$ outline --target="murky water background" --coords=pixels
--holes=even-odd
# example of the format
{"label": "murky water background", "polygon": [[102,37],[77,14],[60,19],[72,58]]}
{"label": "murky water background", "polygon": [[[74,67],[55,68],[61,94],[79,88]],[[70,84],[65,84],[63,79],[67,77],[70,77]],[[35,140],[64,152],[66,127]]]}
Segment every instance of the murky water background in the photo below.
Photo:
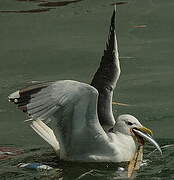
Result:
{"label": "murky water background", "polygon": [[[47,144],[30,129],[28,124],[23,122],[26,118],[24,114],[15,109],[13,105],[7,102],[7,98],[8,94],[19,88],[24,86],[27,82],[34,80],[45,81],[49,80],[72,79],[89,83],[100,61],[107,37],[112,9],[111,4],[117,1],[105,0],[76,0],[72,1],[40,0],[6,0],[0,2],[0,112],[0,147],[12,147],[23,149],[24,153],[9,159],[0,160],[0,179],[69,179],[120,179],[125,177],[125,172],[118,172],[116,165],[100,164],[78,164],[64,163],[57,160],[54,154]],[[119,45],[120,57],[122,72],[115,94],[114,99],[119,102],[128,104],[131,106],[114,106],[114,112],[116,116],[122,113],[129,113],[134,115],[144,124],[154,130],[156,138],[162,146],[174,143],[174,123],[173,102],[174,82],[174,72],[173,68],[174,64],[173,58],[174,36],[173,12],[174,4],[173,0],[128,0],[127,3],[117,6],[117,30]],[[155,180],[168,179],[174,179],[174,147],[170,146],[163,149],[164,154],[161,158],[158,153],[153,153],[149,156],[148,154],[153,151],[152,147],[146,146],[145,153],[145,157],[146,163],[137,174],[135,179],[151,179]],[[21,162],[40,162],[55,167],[50,171],[41,171],[22,169],[15,166]]]}

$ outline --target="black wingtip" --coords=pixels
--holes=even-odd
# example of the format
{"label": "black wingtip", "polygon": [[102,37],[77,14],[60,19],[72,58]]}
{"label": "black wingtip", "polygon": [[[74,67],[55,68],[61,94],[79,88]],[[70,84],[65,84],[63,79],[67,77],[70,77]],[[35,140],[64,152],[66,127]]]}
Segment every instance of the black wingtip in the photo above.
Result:
{"label": "black wingtip", "polygon": [[116,4],[114,7],[113,13],[111,19],[111,26],[114,30],[115,28],[115,23],[116,9]]}
{"label": "black wingtip", "polygon": [[115,42],[116,44],[115,40],[117,39],[115,39],[116,33],[115,35],[116,31],[116,23],[115,25],[116,19],[116,4],[114,7],[113,13],[111,17],[111,22],[109,32],[108,40],[106,44],[106,51],[109,51],[107,52],[112,53],[114,51],[115,47]]}
{"label": "black wingtip", "polygon": [[97,89],[99,93],[98,101],[97,106],[97,110],[99,121],[102,126],[112,127],[114,125],[115,121],[112,112],[112,94],[115,87],[118,79],[119,77],[119,64],[117,44],[116,33],[116,9],[115,6],[112,14],[110,23],[108,39],[106,43],[106,47],[104,51],[104,55],[103,55],[101,60],[100,65],[92,80],[91,85]]}

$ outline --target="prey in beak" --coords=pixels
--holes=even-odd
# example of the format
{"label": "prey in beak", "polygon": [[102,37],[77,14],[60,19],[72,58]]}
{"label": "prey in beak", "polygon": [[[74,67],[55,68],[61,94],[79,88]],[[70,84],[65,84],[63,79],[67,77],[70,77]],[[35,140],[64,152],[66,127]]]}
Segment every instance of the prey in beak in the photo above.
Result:
{"label": "prey in beak", "polygon": [[162,154],[162,151],[160,147],[157,142],[153,139],[152,135],[154,134],[152,132],[149,128],[143,127],[139,128],[132,128],[132,132],[136,138],[138,142],[142,145],[146,144],[145,143],[145,139],[147,141],[156,147],[158,151]]}

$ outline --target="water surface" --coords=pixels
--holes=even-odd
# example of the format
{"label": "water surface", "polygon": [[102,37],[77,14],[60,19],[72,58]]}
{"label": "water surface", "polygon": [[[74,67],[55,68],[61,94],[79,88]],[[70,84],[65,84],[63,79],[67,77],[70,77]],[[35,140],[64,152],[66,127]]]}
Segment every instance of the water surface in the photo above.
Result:
{"label": "water surface", "polygon": [[[0,147],[13,147],[25,150],[22,154],[7,160],[0,160],[0,176],[5,179],[42,179],[56,179],[57,175],[65,179],[112,179],[120,178],[116,167],[110,166],[106,164],[99,168],[98,165],[80,164],[65,164],[58,161],[49,146],[29,128],[29,124],[23,122],[26,118],[24,114],[15,109],[13,105],[7,102],[7,98],[8,94],[29,82],[33,80],[45,81],[49,80],[72,79],[89,83],[100,61],[107,37],[112,9],[111,5],[117,1],[105,0],[76,0],[72,1],[40,0],[8,0],[4,1],[0,1],[0,63],[0,95],[1,99],[0,104]],[[174,63],[173,58],[174,54],[173,47],[174,43],[173,20],[173,14],[174,2],[170,0],[165,1],[161,0],[150,0],[142,1],[136,0],[130,1],[123,1],[117,8],[117,31],[122,73],[114,96],[114,100],[122,103],[130,104],[130,106],[114,106],[114,112],[115,116],[124,113],[129,113],[134,115],[144,124],[154,130],[155,136],[161,145],[172,144],[174,136],[173,129],[174,124],[173,119],[174,118],[173,111],[174,73],[173,69]],[[143,166],[141,170],[137,173],[136,179],[174,179],[173,166],[173,147],[164,148],[164,156],[160,158],[159,154],[153,153],[150,157],[144,156],[148,161],[147,166]],[[42,172],[20,169],[15,166],[20,162],[43,162],[56,168],[49,172]],[[147,146],[145,156],[154,149]],[[87,172],[86,176],[80,176]]]}

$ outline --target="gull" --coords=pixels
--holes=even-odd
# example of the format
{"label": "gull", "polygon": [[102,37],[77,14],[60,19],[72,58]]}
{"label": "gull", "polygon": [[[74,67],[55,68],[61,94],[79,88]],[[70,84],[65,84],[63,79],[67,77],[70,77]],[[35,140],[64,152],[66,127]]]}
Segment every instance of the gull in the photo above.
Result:
{"label": "gull", "polygon": [[52,82],[34,82],[29,86],[19,90],[9,95],[9,101],[17,105],[19,109],[26,113],[30,117],[27,121],[31,122],[30,126],[46,141],[50,144],[61,160],[83,162],[120,162],[131,161],[139,146],[144,144],[146,140],[152,144],[162,153],[159,144],[152,138],[152,131],[141,124],[137,118],[129,114],[119,115],[115,120],[112,110],[112,103],[113,93],[120,75],[120,66],[116,34],[115,23],[116,9],[114,9],[111,19],[109,34],[105,49],[99,67],[93,77],[91,84],[88,84],[72,80],[63,80]]}

